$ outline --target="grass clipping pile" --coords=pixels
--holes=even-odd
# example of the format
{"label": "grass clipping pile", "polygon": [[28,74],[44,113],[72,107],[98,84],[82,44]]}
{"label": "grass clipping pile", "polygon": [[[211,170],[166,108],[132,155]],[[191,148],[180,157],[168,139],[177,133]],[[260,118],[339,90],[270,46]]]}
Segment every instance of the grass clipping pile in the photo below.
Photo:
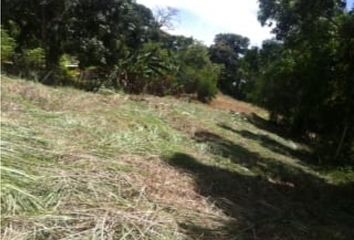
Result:
{"label": "grass clipping pile", "polygon": [[[61,92],[31,83],[21,81],[15,82],[5,79],[2,86],[3,97],[1,127],[2,131],[1,150],[2,159],[1,170],[1,239],[129,239],[188,239],[177,224],[188,219],[207,220],[216,227],[225,216],[214,209],[213,205],[194,191],[193,181],[187,174],[181,173],[166,164],[155,155],[142,156],[111,151],[107,154],[86,150],[100,144],[100,138],[96,135],[97,142],[87,139],[90,144],[85,147],[85,139],[74,139],[83,138],[83,134],[74,137],[71,133],[83,132],[94,135],[97,125],[86,126],[82,129],[71,129],[69,115],[74,111],[82,110],[77,102],[81,95],[68,93],[73,106],[77,105],[77,108],[69,109],[65,102],[56,104],[52,106],[55,111],[48,109]],[[53,125],[51,121],[57,118],[69,123]],[[95,104],[95,98],[101,98],[101,95],[91,95]],[[42,93],[50,90],[48,94]],[[108,106],[102,101],[103,106]]]}

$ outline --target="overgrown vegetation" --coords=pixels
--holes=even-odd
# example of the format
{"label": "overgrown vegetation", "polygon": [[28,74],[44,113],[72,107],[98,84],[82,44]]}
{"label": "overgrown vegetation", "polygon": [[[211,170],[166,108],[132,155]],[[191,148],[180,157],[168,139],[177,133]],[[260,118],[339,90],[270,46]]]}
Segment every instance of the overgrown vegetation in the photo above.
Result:
{"label": "overgrown vegetation", "polygon": [[[6,72],[37,80],[49,85],[71,85],[88,90],[95,91],[102,87],[111,88],[137,94],[142,93],[149,93],[161,95],[189,93],[196,94],[201,101],[208,101],[216,95],[216,77],[219,69],[211,63],[207,54],[207,47],[194,40],[181,36],[172,36],[160,29],[173,24],[171,19],[176,12],[171,9],[165,11],[160,8],[160,16],[154,17],[150,9],[131,0],[87,1],[77,1],[34,1],[30,2],[16,1],[4,1],[2,13],[3,35],[2,46],[5,58],[13,64],[3,66]],[[67,56],[71,61],[64,65],[60,64],[62,56]],[[74,69],[75,73],[68,73],[68,67],[78,64]],[[191,53],[196,48],[202,52],[194,57]],[[191,65],[186,65],[184,57],[188,57]],[[16,42],[18,47],[14,48]]]}
{"label": "overgrown vegetation", "polygon": [[353,83],[354,51],[354,16],[353,11],[349,12],[345,9],[345,2],[337,0],[315,1],[270,1],[260,1],[259,19],[263,25],[273,22],[273,30],[278,40],[265,41],[261,49],[254,48],[248,51],[243,59],[244,65],[243,70],[247,79],[244,90],[250,100],[270,110],[273,122],[280,124],[291,134],[305,139],[313,144],[317,153],[317,162],[335,165],[354,164],[354,129],[351,124],[354,120],[354,88]]}

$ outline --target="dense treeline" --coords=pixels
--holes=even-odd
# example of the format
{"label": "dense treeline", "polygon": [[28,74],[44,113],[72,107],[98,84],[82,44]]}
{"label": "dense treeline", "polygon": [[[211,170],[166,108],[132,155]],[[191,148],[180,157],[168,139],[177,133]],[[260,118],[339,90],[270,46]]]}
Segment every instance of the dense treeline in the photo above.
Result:
{"label": "dense treeline", "polygon": [[261,47],[249,47],[249,39],[238,34],[226,33],[216,35],[214,42],[209,48],[191,38],[170,35],[161,29],[165,26],[171,27],[170,17],[175,13],[173,9],[159,10],[159,16],[154,15],[151,10],[131,0],[65,0],[61,1],[43,0],[4,0],[2,7],[1,47],[2,55],[1,62],[3,69],[9,73],[37,80],[50,85],[71,85],[88,90],[95,91],[104,88],[120,89],[130,93],[150,93],[158,95],[189,93],[197,95],[199,99],[206,102],[211,100],[217,92],[218,88],[223,92],[236,98],[253,102],[270,110],[272,121],[283,126],[289,133],[312,141],[318,152],[318,160],[336,163],[354,162],[354,129],[352,125],[354,118],[354,14],[345,10],[345,2],[338,0],[260,0],[259,20],[261,24],[272,26],[276,38],[264,41]]}
{"label": "dense treeline", "polygon": [[248,99],[269,109],[273,121],[286,127],[290,133],[303,137],[311,138],[319,154],[317,158],[321,161],[330,161],[335,164],[353,161],[354,157],[354,49],[354,13],[345,11],[345,2],[338,0],[315,0],[311,1],[301,0],[292,1],[284,0],[260,0],[259,20],[263,25],[270,24],[276,36],[276,40],[265,41],[261,49],[254,48],[247,51],[241,67],[247,84],[243,89]]}
{"label": "dense treeline", "polygon": [[[4,0],[2,10],[2,48],[3,52],[2,63],[4,70],[10,73],[36,79],[46,84],[55,85],[72,85],[90,90],[97,90],[103,87],[122,89],[131,93],[139,93],[146,92],[159,95],[187,93],[196,93],[201,101],[209,101],[216,93],[217,89],[216,85],[219,68],[209,60],[207,47],[192,39],[181,36],[172,36],[161,30],[164,24],[170,24],[169,19],[174,10],[169,8],[165,10],[169,12],[160,11],[160,17],[155,17],[150,9],[131,0],[65,0],[61,1],[43,0],[24,1],[20,0]],[[74,67],[77,62],[79,67]]]}

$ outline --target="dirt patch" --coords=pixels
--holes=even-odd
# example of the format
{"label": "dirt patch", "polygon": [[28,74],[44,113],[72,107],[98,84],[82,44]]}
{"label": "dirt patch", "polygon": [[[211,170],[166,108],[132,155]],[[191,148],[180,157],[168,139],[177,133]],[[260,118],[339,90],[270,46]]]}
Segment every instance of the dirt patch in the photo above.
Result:
{"label": "dirt patch", "polygon": [[190,120],[185,117],[177,116],[172,116],[168,118],[170,123],[173,128],[189,136],[194,136],[194,133],[197,131],[201,129],[200,124],[197,123],[197,122]]}
{"label": "dirt patch", "polygon": [[262,109],[245,102],[239,101],[230,97],[223,95],[219,94],[209,105],[211,107],[217,109],[225,110],[238,113],[243,113],[249,115],[253,113],[257,113],[264,112],[266,111]]}
{"label": "dirt patch", "polygon": [[1,102],[1,109],[3,113],[6,112],[15,112],[22,113],[24,110],[22,106],[23,105],[18,104],[14,102],[10,102],[5,100]]}

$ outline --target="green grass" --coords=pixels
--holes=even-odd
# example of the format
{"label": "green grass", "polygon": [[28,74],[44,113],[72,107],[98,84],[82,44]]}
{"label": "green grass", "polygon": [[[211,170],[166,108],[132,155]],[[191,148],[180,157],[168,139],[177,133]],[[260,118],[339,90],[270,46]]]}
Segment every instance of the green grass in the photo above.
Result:
{"label": "green grass", "polygon": [[[354,239],[353,174],[352,169],[323,170],[317,166],[307,165],[306,147],[266,130],[243,116],[211,108],[206,105],[178,100],[171,97],[161,98],[149,96],[138,97],[121,94],[106,95],[89,93],[67,88],[51,88],[35,83],[2,76],[1,127],[1,239],[217,239]],[[265,116],[265,111],[257,114]]]}

